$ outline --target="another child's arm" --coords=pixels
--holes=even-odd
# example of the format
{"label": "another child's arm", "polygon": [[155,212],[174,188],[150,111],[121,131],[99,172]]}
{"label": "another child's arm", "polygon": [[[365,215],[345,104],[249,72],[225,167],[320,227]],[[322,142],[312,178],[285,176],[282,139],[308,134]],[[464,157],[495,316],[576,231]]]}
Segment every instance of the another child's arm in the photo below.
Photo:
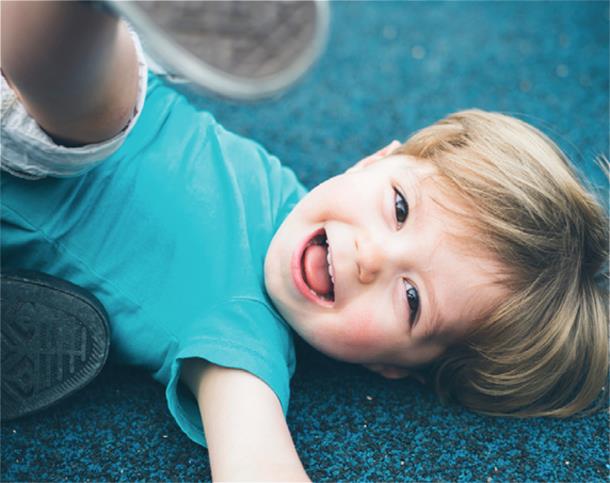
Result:
{"label": "another child's arm", "polygon": [[213,479],[222,481],[233,480],[264,481],[276,480],[291,481],[300,481],[309,480],[299,459],[278,399],[269,387],[258,378],[245,371],[220,367],[198,359],[188,359],[183,366],[182,379],[196,396],[198,402],[207,440]]}
{"label": "another child's arm", "polygon": [[62,144],[74,146],[88,144],[110,139],[128,124],[137,99],[138,65],[135,48],[125,23],[82,2],[57,2],[1,1],[1,45],[2,72],[15,91],[30,114],[49,135]]}

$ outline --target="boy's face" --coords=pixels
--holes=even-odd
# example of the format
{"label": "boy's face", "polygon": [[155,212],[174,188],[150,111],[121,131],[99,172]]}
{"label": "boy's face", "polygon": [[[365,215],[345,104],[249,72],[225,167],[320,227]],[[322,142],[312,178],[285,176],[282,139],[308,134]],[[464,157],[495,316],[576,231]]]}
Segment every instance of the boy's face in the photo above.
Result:
{"label": "boy's face", "polygon": [[433,360],[471,328],[473,321],[487,313],[502,296],[502,290],[492,283],[498,274],[496,265],[473,242],[472,253],[451,234],[468,234],[459,224],[458,218],[433,201],[440,200],[444,206],[463,210],[463,206],[442,194],[434,178],[435,169],[425,162],[402,155],[384,156],[391,146],[362,161],[345,173],[324,182],[305,196],[285,220],[271,242],[265,261],[265,284],[271,298],[282,315],[300,336],[323,353],[344,361],[360,363],[389,377],[400,377],[407,374],[406,368],[424,364]]}

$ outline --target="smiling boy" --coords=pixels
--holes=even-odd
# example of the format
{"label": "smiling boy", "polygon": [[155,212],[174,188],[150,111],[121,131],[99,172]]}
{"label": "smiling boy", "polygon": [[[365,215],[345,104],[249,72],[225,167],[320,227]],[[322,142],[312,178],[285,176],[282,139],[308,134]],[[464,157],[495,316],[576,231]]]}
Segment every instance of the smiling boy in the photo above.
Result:
{"label": "smiling boy", "polygon": [[[214,479],[306,479],[285,420],[294,358],[290,328],[321,351],[339,359],[361,364],[394,379],[427,368],[440,394],[449,394],[476,411],[517,416],[547,415],[566,416],[586,408],[600,392],[608,372],[607,296],[594,281],[607,259],[607,222],[602,208],[579,183],[562,152],[540,132],[513,117],[479,111],[459,112],[415,134],[404,145],[395,142],[307,193],[289,170],[255,143],[228,132],[145,69],[140,53],[125,25],[77,3],[3,4],[3,133],[2,176],[2,260],[4,268],[27,268],[66,278],[96,294],[110,314],[114,358],[144,368],[165,385],[168,408],[183,431],[194,441],[207,445]],[[68,56],[60,41],[54,47],[35,38],[50,29],[20,28],[20,19],[53,24],[55,36],[79,40],[85,25],[88,40]],[[47,51],[40,65],[6,45]],[[106,55],[100,57],[97,40],[105,39]],[[25,16],[6,17],[21,8],[30,9]],[[48,68],[46,57],[64,61]],[[43,4],[56,15],[40,15]]]}
{"label": "smiling boy", "polygon": [[[358,163],[345,173],[322,183],[309,193],[288,216],[274,237],[266,257],[265,268],[266,287],[276,306],[295,331],[317,349],[335,358],[365,365],[387,377],[400,377],[408,374],[408,369],[434,360],[469,330],[473,321],[482,319],[503,296],[504,288],[497,286],[498,271],[491,255],[480,250],[474,236],[470,236],[470,245],[459,242],[451,233],[464,230],[449,212],[436,202],[441,199],[455,205],[455,209],[466,209],[453,200],[448,200],[435,183],[435,170],[429,164],[404,155],[389,155],[401,144],[394,142],[382,151]],[[328,293],[326,297],[316,294],[315,286]]]}

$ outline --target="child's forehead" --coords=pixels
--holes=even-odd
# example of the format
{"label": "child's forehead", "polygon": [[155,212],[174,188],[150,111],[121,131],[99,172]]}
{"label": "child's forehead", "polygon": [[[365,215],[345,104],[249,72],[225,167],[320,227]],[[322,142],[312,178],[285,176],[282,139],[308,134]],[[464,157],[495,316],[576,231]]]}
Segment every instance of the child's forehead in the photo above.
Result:
{"label": "child's forehead", "polygon": [[397,173],[414,192],[412,197],[414,204],[421,203],[424,208],[432,210],[436,207],[455,217],[465,216],[471,218],[475,215],[475,211],[468,201],[451,183],[431,161],[406,155],[395,155],[387,158],[395,165]]}
{"label": "child's forehead", "polygon": [[[476,261],[480,261],[485,265],[496,259],[486,240],[477,208],[446,179],[437,168],[428,161],[408,157],[407,161],[411,175],[411,184],[414,194],[413,216],[424,218],[417,222],[426,223],[426,218],[433,218],[443,224],[443,234],[447,245],[461,255]],[[499,265],[493,262],[494,268]]]}
{"label": "child's forehead", "polygon": [[399,169],[403,169],[415,172],[418,175],[422,177],[438,174],[438,170],[435,164],[428,160],[422,158],[418,158],[410,155],[398,153],[400,154],[391,154],[385,158],[385,160],[394,164]]}
{"label": "child's forehead", "polygon": [[413,190],[414,203],[419,202],[423,195],[450,213],[468,216],[472,215],[474,211],[466,199],[451,182],[432,161],[403,154],[396,154],[386,158],[392,171]]}
{"label": "child's forehead", "polygon": [[404,154],[392,154],[383,159],[387,168],[404,183],[408,203],[410,204],[410,215],[417,219],[416,224],[429,222],[433,219],[443,224],[443,231],[444,245],[461,256],[470,259],[473,263],[495,272],[499,264],[495,262],[496,258],[486,242],[476,208],[441,172],[435,164],[428,160]]}

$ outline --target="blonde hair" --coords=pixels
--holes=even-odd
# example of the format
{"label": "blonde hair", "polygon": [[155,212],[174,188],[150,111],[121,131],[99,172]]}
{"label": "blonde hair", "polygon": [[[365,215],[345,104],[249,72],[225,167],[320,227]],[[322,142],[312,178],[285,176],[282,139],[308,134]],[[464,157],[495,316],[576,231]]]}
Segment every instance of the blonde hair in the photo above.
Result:
{"label": "blonde hair", "polygon": [[424,159],[436,166],[444,185],[460,195],[475,212],[465,222],[472,227],[503,268],[502,284],[511,294],[460,343],[449,349],[432,367],[435,389],[443,399],[456,399],[470,409],[487,414],[522,417],[539,416],[567,417],[590,407],[603,392],[608,375],[608,293],[594,279],[600,270],[607,270],[608,246],[607,215],[592,195],[584,189],[566,157],[554,143],[537,129],[515,118],[496,113],[471,110],[456,113],[416,133],[394,152]]}

